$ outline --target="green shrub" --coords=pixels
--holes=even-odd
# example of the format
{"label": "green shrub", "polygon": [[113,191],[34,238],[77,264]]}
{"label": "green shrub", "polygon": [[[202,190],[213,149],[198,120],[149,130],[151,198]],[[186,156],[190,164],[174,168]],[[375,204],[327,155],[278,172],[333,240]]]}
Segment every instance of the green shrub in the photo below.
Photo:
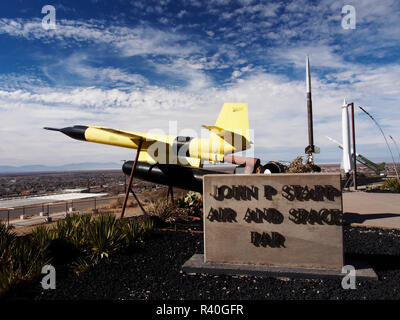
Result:
{"label": "green shrub", "polygon": [[54,230],[56,238],[66,240],[70,242],[76,246],[79,247],[85,246],[87,243],[86,235],[87,233],[87,229],[91,223],[92,217],[91,215],[82,215],[74,214],[65,218],[67,219],[57,221],[56,227]]}
{"label": "green shrub", "polygon": [[29,279],[36,276],[40,273],[42,267],[41,250],[37,245],[31,243],[28,238],[18,237],[6,225],[0,224],[0,294],[2,294],[22,281]]}
{"label": "green shrub", "polygon": [[143,236],[147,236],[151,234],[154,228],[154,221],[150,219],[147,219],[142,222],[142,234]]}
{"label": "green shrub", "polygon": [[42,255],[42,250],[39,246],[34,244],[29,237],[16,237],[12,242],[6,261],[2,261],[0,264],[0,294],[8,290],[12,287],[26,280],[31,280],[40,275],[42,266],[49,262],[43,260]]}
{"label": "green shrub", "polygon": [[178,218],[182,218],[186,219],[188,215],[189,211],[184,208],[179,207],[173,204],[166,199],[158,199],[160,200],[153,201],[148,205],[146,209],[148,215],[157,217],[166,222],[170,222]]}
{"label": "green shrub", "polygon": [[400,193],[400,184],[398,179],[396,178],[387,178],[384,182],[381,188],[384,190],[390,190],[391,192]]}
{"label": "green shrub", "polygon": [[56,233],[52,231],[47,229],[46,227],[42,225],[43,226],[38,226],[34,228],[30,236],[33,245],[35,245],[39,247],[40,248],[44,248],[44,247],[48,241],[55,239],[56,235]]}
{"label": "green shrub", "polygon": [[79,275],[87,271],[94,265],[92,261],[84,258],[78,258],[76,262],[73,263],[73,269],[75,273],[75,274]]}
{"label": "green shrub", "polygon": [[10,254],[13,243],[16,239],[16,233],[12,232],[10,227],[4,224],[0,224],[0,266],[5,260],[6,262]]}
{"label": "green shrub", "polygon": [[[74,248],[80,250],[79,256],[72,264],[75,273],[80,274],[86,271],[103,258],[109,256],[124,245],[131,245],[138,237],[147,236],[153,231],[154,225],[152,220],[147,217],[141,224],[134,219],[124,220],[117,220],[114,214],[103,214],[96,218],[89,215],[73,215],[57,222],[54,230],[49,230],[44,226],[37,226],[29,236],[18,237],[6,226],[0,223],[0,295],[22,282],[35,279],[39,275],[43,266],[49,263],[48,259],[53,259],[53,255],[49,254],[47,242],[58,239],[70,244],[72,243]],[[65,254],[64,250],[61,255]]]}
{"label": "green shrub", "polygon": [[19,237],[13,242],[12,253],[12,265],[14,266],[14,270],[18,270],[19,273],[24,280],[31,278],[32,276],[40,274],[41,269],[44,264],[42,260],[42,248],[32,243],[31,239],[24,237]]}
{"label": "green shrub", "polygon": [[6,264],[2,263],[4,264],[0,264],[0,296],[9,290],[10,288],[16,281],[15,273],[12,272],[12,267],[10,264]]}
{"label": "green shrub", "polygon": [[181,198],[176,199],[175,203],[178,208],[184,209],[188,216],[189,215],[200,215],[203,205],[202,200],[202,196],[199,192],[190,191],[184,195],[183,194]]}
{"label": "green shrub", "polygon": [[169,220],[173,215],[175,210],[174,206],[170,204],[170,202],[166,199],[161,199],[159,200],[153,201],[148,205],[146,209],[148,214],[152,216],[155,216],[165,221]]}
{"label": "green shrub", "polygon": [[123,236],[127,245],[131,245],[134,241],[142,235],[142,227],[134,220],[127,220],[129,221],[124,220],[120,220],[120,228]]}
{"label": "green shrub", "polygon": [[119,249],[122,245],[123,237],[121,232],[117,225],[117,221],[115,215],[108,214],[106,215],[102,215],[98,218],[93,220],[89,225],[87,232],[87,240],[95,259],[107,257],[113,252]]}

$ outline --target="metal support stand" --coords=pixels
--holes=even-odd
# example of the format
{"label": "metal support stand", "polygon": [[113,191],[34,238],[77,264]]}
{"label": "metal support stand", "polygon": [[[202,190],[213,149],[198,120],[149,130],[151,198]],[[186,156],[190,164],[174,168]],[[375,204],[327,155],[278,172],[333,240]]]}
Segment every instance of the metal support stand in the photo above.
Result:
{"label": "metal support stand", "polygon": [[352,125],[352,135],[353,153],[353,182],[354,188],[356,191],[358,186],[357,183],[357,172],[356,153],[355,132],[355,126],[354,107],[354,103],[350,103],[351,107]]}
{"label": "metal support stand", "polygon": [[127,202],[129,196],[129,192],[131,192],[138,203],[143,212],[146,214],[146,213],[139,200],[136,195],[132,189],[132,186],[133,176],[142,146],[143,143],[143,139],[140,139],[134,163],[132,167],[128,184],[128,186],[126,189],[125,196],[123,204],[120,218],[123,218],[124,216],[125,211]]}
{"label": "metal support stand", "polygon": [[353,181],[353,174],[347,174],[346,176],[346,180],[344,186],[344,188],[349,188],[350,190],[351,185],[352,187]]}
{"label": "metal support stand", "polygon": [[138,198],[134,192],[132,188],[131,187],[130,191],[134,197],[138,204],[144,214],[147,214],[144,208]]}
{"label": "metal support stand", "polygon": [[169,199],[169,195],[171,195],[171,199],[173,205],[174,203],[173,187],[171,186],[169,186],[167,194],[167,200]]}

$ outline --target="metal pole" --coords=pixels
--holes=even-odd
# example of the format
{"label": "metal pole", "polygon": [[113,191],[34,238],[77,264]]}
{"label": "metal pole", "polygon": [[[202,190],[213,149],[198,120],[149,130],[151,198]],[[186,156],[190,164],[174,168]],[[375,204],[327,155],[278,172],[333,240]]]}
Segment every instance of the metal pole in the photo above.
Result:
{"label": "metal pole", "polygon": [[392,140],[395,145],[397,151],[399,156],[399,161],[400,159],[400,151],[398,146],[396,142],[392,136],[390,134],[389,136]]}
{"label": "metal pole", "polygon": [[353,153],[353,168],[354,166],[353,173],[353,180],[354,188],[356,191],[358,186],[357,183],[357,172],[356,153],[355,132],[355,126],[354,107],[354,103],[350,103],[349,105],[351,105],[352,124],[352,135]]}
{"label": "metal pole", "polygon": [[10,226],[10,222],[9,219],[10,221],[9,213],[10,215],[10,210],[13,211],[16,209],[14,208],[8,208],[7,222],[7,226]]}
{"label": "metal pole", "polygon": [[127,202],[131,188],[133,179],[133,174],[138,160],[142,145],[143,141],[143,139],[140,139],[136,155],[134,165],[133,163],[132,169],[130,175],[128,186],[126,189],[126,191],[122,209],[120,218],[123,218],[125,211]]}
{"label": "metal pole", "polygon": [[371,118],[374,122],[381,132],[383,136],[389,151],[392,159],[394,168],[396,175],[398,181],[400,182],[400,178],[396,168],[395,161],[391,150],[385,135],[382,129],[379,125],[377,121],[373,118],[371,114],[368,113],[365,109],[360,106],[358,107]]}

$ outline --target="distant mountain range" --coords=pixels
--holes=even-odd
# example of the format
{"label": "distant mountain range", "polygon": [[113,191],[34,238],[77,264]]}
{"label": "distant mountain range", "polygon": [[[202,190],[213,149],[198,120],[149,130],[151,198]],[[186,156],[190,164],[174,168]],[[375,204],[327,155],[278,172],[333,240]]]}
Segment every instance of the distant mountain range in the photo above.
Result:
{"label": "distant mountain range", "polygon": [[111,162],[103,163],[85,162],[83,163],[78,163],[68,164],[57,166],[36,165],[14,166],[6,166],[0,165],[0,173],[10,173],[31,172],[36,172],[59,171],[82,170],[89,170],[112,169],[122,169],[122,163],[115,163]]}

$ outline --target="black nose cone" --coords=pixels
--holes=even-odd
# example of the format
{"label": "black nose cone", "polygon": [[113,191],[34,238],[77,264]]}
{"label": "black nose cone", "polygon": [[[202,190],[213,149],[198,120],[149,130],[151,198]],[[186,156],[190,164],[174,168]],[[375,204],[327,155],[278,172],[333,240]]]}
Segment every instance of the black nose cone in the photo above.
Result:
{"label": "black nose cone", "polygon": [[79,140],[85,141],[85,132],[88,127],[87,126],[83,126],[77,125],[76,126],[63,128],[62,127],[61,132],[67,135],[72,138]]}
{"label": "black nose cone", "polygon": [[60,129],[45,127],[44,129],[48,130],[59,131],[63,133],[72,138],[79,140],[85,141],[85,132],[88,127],[87,126],[83,126],[78,125],[71,127],[67,127]]}

